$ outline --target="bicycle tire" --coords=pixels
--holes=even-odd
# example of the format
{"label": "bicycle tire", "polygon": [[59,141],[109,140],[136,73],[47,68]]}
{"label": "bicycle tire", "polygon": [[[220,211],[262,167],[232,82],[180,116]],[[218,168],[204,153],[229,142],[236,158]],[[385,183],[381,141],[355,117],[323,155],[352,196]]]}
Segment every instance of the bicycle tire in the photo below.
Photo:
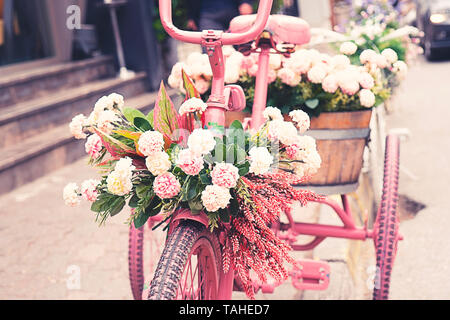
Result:
{"label": "bicycle tire", "polygon": [[[221,256],[220,245],[216,235],[208,230],[203,226],[193,221],[186,221],[179,224],[168,237],[162,254],[157,266],[154,277],[151,283],[148,298],[150,300],[198,299],[200,300],[217,299],[219,276],[219,271],[221,267]],[[190,296],[185,293],[186,288],[181,288],[183,281],[188,281],[183,278],[185,272],[192,272],[191,259],[197,254],[197,259],[204,262],[198,264],[198,282],[198,293],[192,292]],[[191,278],[191,285],[194,286],[195,279],[195,270],[194,273],[194,278]]]}
{"label": "bicycle tire", "polygon": [[389,296],[390,280],[392,269],[396,254],[399,234],[399,222],[397,214],[398,201],[399,165],[400,145],[399,138],[395,136],[391,135],[386,137],[386,144],[384,170],[382,198],[374,226],[374,239],[376,255],[376,264],[377,270],[373,295],[373,300],[387,300]]}
{"label": "bicycle tire", "polygon": [[144,226],[139,228],[135,228],[133,222],[130,226],[129,233],[128,259],[129,273],[129,277],[132,294],[135,300],[142,300],[142,295],[144,283],[143,260],[143,250],[144,230]]}

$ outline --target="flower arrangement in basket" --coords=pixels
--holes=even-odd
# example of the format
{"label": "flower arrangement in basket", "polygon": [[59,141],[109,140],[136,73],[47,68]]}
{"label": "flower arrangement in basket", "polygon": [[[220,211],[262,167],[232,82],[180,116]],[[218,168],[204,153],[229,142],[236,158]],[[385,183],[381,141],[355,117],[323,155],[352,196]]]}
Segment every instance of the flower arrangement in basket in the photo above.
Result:
{"label": "flower arrangement in basket", "polygon": [[[394,52],[387,48],[381,55],[372,50],[365,50],[359,57],[358,63],[353,63],[348,56],[354,54],[357,46],[350,42],[344,45],[353,47],[343,51],[347,53],[332,56],[313,49],[300,49],[291,54],[288,58],[275,54],[270,55],[268,79],[268,104],[279,108],[284,115],[293,110],[302,109],[311,116],[317,116],[323,112],[349,111],[362,110],[378,106],[390,96],[390,90],[383,75],[384,70],[390,70],[394,74],[404,76],[407,69],[405,64],[397,60]],[[246,95],[247,107],[244,111],[251,112],[251,106],[253,102],[255,78],[258,68],[258,57],[255,53],[245,56],[229,47],[226,51],[226,67],[225,82],[230,83],[235,82],[242,86]],[[187,72],[194,80],[194,86],[207,97],[211,76],[207,56],[197,53],[193,53],[186,63],[180,62],[173,66],[168,84],[175,88],[182,88],[181,68],[186,68]]]}
{"label": "flower arrangement in basket", "polygon": [[[354,9],[354,14],[350,21],[340,31],[347,38],[345,42],[341,40],[335,39],[342,44],[336,47],[342,53],[347,54],[353,63],[358,63],[361,53],[366,50],[372,50],[378,53],[387,52],[383,55],[393,64],[393,68],[382,68],[382,74],[387,79],[388,85],[391,89],[397,87],[404,78],[404,74],[407,69],[407,65],[413,63],[419,54],[423,53],[422,48],[418,45],[423,34],[420,30],[412,26],[400,26],[398,13],[390,4],[384,1],[372,1],[369,3],[362,3]],[[379,64],[383,64],[382,57]]]}
{"label": "flower arrangement in basket", "polygon": [[250,277],[250,271],[255,272],[261,281],[266,281],[269,274],[277,280],[287,279],[287,272],[283,265],[284,261],[295,263],[288,253],[289,246],[279,239],[269,227],[284,211],[289,211],[291,202],[300,201],[303,206],[310,200],[321,198],[312,192],[296,189],[291,186],[303,181],[320,167],[321,160],[316,150],[314,139],[300,134],[308,129],[309,119],[305,113],[299,112],[295,115],[294,122],[285,122],[279,110],[268,107],[264,114],[267,121],[257,132],[246,131],[240,122],[236,121],[226,130],[216,124],[209,123],[209,130],[204,122],[205,104],[186,73],[181,70],[186,98],[177,113],[162,83],[154,110],[146,115],[135,109],[124,107],[123,97],[116,94],[103,97],[96,103],[93,112],[87,117],[78,114],[70,123],[70,130],[77,140],[87,138],[85,146],[89,157],[89,164],[101,170],[102,176],[100,180],[91,179],[83,182],[80,187],[75,183],[70,183],[64,188],[63,197],[68,206],[78,205],[82,198],[91,202],[91,210],[96,213],[96,220],[102,224],[110,217],[117,215],[127,205],[135,211],[128,219],[137,228],[143,226],[150,217],[159,214],[164,215],[163,222],[169,222],[178,208],[188,208],[193,215],[203,212],[208,216],[210,230],[228,230],[223,253],[223,266],[225,273],[233,265],[249,297],[254,297]]}

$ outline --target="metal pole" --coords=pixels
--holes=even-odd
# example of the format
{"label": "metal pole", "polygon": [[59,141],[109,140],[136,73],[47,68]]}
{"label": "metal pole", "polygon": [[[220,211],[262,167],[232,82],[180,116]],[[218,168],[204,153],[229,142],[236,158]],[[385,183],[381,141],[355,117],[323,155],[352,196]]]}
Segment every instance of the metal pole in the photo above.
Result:
{"label": "metal pole", "polygon": [[134,74],[134,72],[127,70],[124,57],[123,48],[120,36],[119,27],[117,18],[116,9],[113,5],[109,7],[110,14],[113,30],[116,46],[117,56],[119,64],[119,77],[124,79],[132,77]]}

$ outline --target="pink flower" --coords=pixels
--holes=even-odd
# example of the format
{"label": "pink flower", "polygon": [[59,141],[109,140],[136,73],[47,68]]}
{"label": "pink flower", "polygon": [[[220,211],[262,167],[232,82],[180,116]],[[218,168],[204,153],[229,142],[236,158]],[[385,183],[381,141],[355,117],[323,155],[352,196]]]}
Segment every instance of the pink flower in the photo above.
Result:
{"label": "pink flower", "polygon": [[247,71],[249,75],[255,77],[257,75],[258,69],[258,64],[254,63],[256,64],[253,64],[250,68],[249,67]]}
{"label": "pink flower", "polygon": [[100,150],[102,149],[102,142],[101,137],[94,133],[88,137],[86,142],[85,145],[85,151],[94,159],[98,158],[100,154]]}
{"label": "pink flower", "polygon": [[179,194],[181,187],[180,183],[174,175],[169,172],[163,174],[156,177],[153,183],[153,189],[156,195],[162,199],[167,199],[172,198]]}
{"label": "pink flower", "polygon": [[197,79],[195,82],[195,87],[198,91],[200,94],[204,94],[209,88],[210,86],[209,82],[203,79]]}
{"label": "pink flower", "polygon": [[281,79],[282,82],[290,86],[296,86],[300,83],[301,79],[302,78],[291,69],[287,68],[280,68],[282,69],[278,70],[277,76]]}
{"label": "pink flower", "polygon": [[275,81],[277,77],[277,74],[275,70],[273,69],[269,69],[268,74],[268,78],[267,76],[268,83],[271,83]]}
{"label": "pink flower", "polygon": [[339,84],[343,93],[350,95],[354,95],[360,88],[359,83],[356,81],[346,81]]}
{"label": "pink flower", "polygon": [[313,83],[321,83],[322,81],[326,76],[327,75],[327,71],[324,65],[320,64],[314,66],[308,71],[307,75],[309,80]]}
{"label": "pink flower", "polygon": [[210,212],[214,212],[222,208],[223,209],[227,207],[231,198],[231,193],[230,195],[229,189],[215,185],[208,185],[202,193],[201,196],[202,203],[206,209],[206,210]]}
{"label": "pink flower", "polygon": [[184,149],[179,152],[178,158],[176,163],[178,167],[180,167],[186,174],[191,175],[197,175],[203,168],[204,162],[203,158],[194,154],[188,149]]}
{"label": "pink flower", "polygon": [[297,144],[295,143],[291,145],[286,147],[286,155],[291,159],[296,159],[297,152],[300,150],[300,146]]}
{"label": "pink flower", "polygon": [[140,137],[138,141],[138,147],[140,152],[145,156],[150,156],[153,154],[160,152],[164,144],[163,136],[160,132],[156,131],[145,131]]}
{"label": "pink flower", "polygon": [[238,168],[233,165],[229,163],[225,163],[216,163],[214,168],[211,172],[212,181],[214,185],[216,185],[227,188],[234,188],[239,178]]}
{"label": "pink flower", "polygon": [[97,187],[100,183],[100,181],[93,179],[88,179],[90,180],[85,180],[81,185],[81,186],[80,190],[83,198],[88,201],[93,202],[97,200],[98,194]]}
{"label": "pink flower", "polygon": [[330,93],[334,93],[337,90],[338,86],[338,82],[336,76],[332,74],[326,76],[322,82],[322,86],[323,90]]}
{"label": "pink flower", "polygon": [[374,85],[374,80],[372,76],[368,73],[366,72],[362,72],[359,77],[359,82],[362,88],[367,89],[371,89]]}

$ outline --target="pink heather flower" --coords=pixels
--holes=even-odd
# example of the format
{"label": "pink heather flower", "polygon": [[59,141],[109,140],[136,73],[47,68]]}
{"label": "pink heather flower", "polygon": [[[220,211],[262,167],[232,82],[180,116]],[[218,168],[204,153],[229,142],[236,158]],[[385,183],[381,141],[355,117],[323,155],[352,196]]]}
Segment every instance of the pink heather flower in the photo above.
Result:
{"label": "pink heather flower", "polygon": [[162,199],[167,199],[172,198],[179,194],[181,187],[180,183],[174,175],[169,172],[163,174],[156,177],[153,183],[153,189],[156,195]]}
{"label": "pink heather flower", "polygon": [[322,82],[322,86],[323,90],[330,93],[334,93],[337,89],[338,87],[338,83],[337,78],[335,75],[331,74],[327,76],[326,76]]}
{"label": "pink heather flower", "polygon": [[201,156],[197,156],[188,149],[184,149],[179,152],[177,161],[176,162],[177,166],[181,168],[186,174],[191,175],[197,175],[202,170],[204,165],[204,161],[202,157]]}
{"label": "pink heather flower", "polygon": [[100,154],[100,152],[102,148],[102,142],[101,137],[94,133],[87,138],[85,145],[85,151],[94,159],[98,158]]}
{"label": "pink heather flower", "polygon": [[284,83],[290,86],[296,86],[300,83],[301,79],[302,78],[291,69],[285,67],[278,70],[277,75],[283,83]]}
{"label": "pink heather flower", "polygon": [[145,131],[140,137],[138,141],[139,151],[145,156],[150,156],[155,153],[160,152],[164,144],[164,141],[163,136],[160,132],[156,131]]}
{"label": "pink heather flower", "polygon": [[219,186],[227,188],[234,188],[239,178],[238,168],[232,164],[228,163],[221,162],[223,163],[217,163],[211,173],[212,180],[213,184]]}
{"label": "pink heather flower", "polygon": [[367,89],[371,89],[374,85],[374,80],[372,76],[367,72],[362,72],[359,77],[359,82],[362,88]]}
{"label": "pink heather flower", "polygon": [[80,191],[82,195],[83,198],[88,201],[93,202],[97,200],[98,194],[97,187],[100,183],[100,180],[90,179],[89,180],[85,180],[81,185]]}
{"label": "pink heather flower", "polygon": [[231,198],[231,195],[228,188],[223,187],[216,185],[208,185],[202,193],[201,196],[202,203],[206,209],[206,210],[210,212],[214,212],[222,208],[223,209],[227,207]]}

